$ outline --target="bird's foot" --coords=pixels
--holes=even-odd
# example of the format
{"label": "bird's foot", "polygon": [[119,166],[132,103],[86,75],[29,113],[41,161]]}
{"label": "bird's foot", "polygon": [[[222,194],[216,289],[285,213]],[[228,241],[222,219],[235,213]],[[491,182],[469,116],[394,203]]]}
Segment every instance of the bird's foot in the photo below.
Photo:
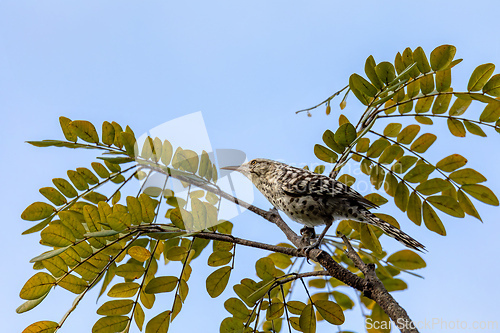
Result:
{"label": "bird's foot", "polygon": [[265,218],[268,220],[272,220],[274,218],[279,216],[279,214],[278,210],[274,207],[267,212]]}
{"label": "bird's foot", "polygon": [[321,239],[317,239],[314,243],[303,247],[299,250],[303,251],[307,259],[308,262],[309,260],[309,255],[310,251],[314,249],[318,249],[322,241]]}
{"label": "bird's foot", "polygon": [[316,240],[316,234],[313,228],[305,226],[300,230],[301,236],[302,234],[301,241],[302,246],[300,249],[302,252],[303,250],[306,257],[308,262],[309,262],[308,255],[309,257],[309,252],[313,249],[319,248],[320,242],[321,244],[321,239],[317,239],[314,243],[310,244],[315,238]]}

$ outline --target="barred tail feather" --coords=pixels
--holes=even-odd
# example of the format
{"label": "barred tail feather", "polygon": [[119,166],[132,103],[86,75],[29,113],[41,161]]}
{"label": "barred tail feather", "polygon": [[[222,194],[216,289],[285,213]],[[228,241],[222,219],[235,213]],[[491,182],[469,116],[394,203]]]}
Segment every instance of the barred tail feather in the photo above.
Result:
{"label": "barred tail feather", "polygon": [[370,212],[368,212],[370,216],[367,216],[366,222],[379,228],[385,233],[391,237],[395,239],[407,247],[418,251],[422,252],[426,251],[425,246],[404,232],[385,221],[377,217]]}

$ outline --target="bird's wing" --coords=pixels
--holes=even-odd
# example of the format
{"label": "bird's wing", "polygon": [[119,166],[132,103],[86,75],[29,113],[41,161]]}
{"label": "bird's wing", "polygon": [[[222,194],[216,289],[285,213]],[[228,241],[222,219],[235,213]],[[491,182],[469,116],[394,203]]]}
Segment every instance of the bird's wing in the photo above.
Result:
{"label": "bird's wing", "polygon": [[352,188],[338,181],[326,176],[312,173],[308,173],[295,177],[290,181],[282,182],[282,190],[288,195],[296,197],[307,195],[316,196],[324,196],[340,198],[344,198],[355,201],[368,208],[378,208],[378,206],[365,198]]}

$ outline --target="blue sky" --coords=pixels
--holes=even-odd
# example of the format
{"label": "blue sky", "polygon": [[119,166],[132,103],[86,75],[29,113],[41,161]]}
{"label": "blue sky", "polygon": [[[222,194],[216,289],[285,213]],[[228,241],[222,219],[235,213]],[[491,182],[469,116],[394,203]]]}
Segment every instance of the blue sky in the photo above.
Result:
{"label": "blue sky", "polygon": [[[0,2],[0,104],[2,115],[0,144],[3,152],[1,201],[4,224],[0,242],[4,260],[1,288],[4,301],[0,305],[1,325],[4,331],[18,332],[34,321],[46,319],[59,321],[74,297],[62,292],[54,293],[37,308],[22,316],[13,311],[21,302],[17,293],[33,272],[28,260],[42,251],[37,235],[21,236],[21,232],[32,225],[18,217],[27,205],[42,198],[37,189],[49,185],[52,178],[63,177],[68,169],[89,165],[93,155],[89,152],[33,148],[23,141],[62,137],[58,122],[58,116],[89,120],[99,125],[105,120],[128,124],[139,134],[167,121],[198,111],[202,112],[213,148],[240,149],[250,157],[266,157],[296,163],[318,163],[313,154],[313,145],[320,142],[323,130],[336,128],[339,111],[336,101],[328,118],[320,108],[309,118],[293,111],[314,105],[347,84],[350,73],[362,73],[366,57],[372,54],[377,61],[393,60],[396,52],[421,45],[427,53],[440,44],[453,44],[458,48],[457,57],[466,59],[454,69],[453,84],[456,90],[465,90],[469,75],[477,65],[490,62],[500,65],[500,38],[498,34],[499,1],[352,1],[335,2],[331,1],[190,1],[182,2],[152,1],[4,1]],[[471,218],[457,219],[443,217],[449,236],[441,237],[404,219],[393,206],[383,210],[399,218],[404,230],[426,245],[430,252],[424,256],[429,267],[419,271],[426,279],[406,278],[410,288],[394,295],[415,321],[425,323],[437,318],[447,322],[464,321],[499,320],[494,302],[500,295],[496,285],[499,269],[493,259],[500,228],[498,221],[499,208],[478,204],[484,223]],[[428,152],[429,159],[434,162],[452,153],[460,153],[468,158],[470,167],[476,168],[488,178],[487,185],[500,195],[500,183],[496,175],[498,162],[498,134],[488,130],[488,139],[477,138],[457,139],[450,136],[443,122],[431,130],[445,133]],[[214,301],[204,291],[204,279],[211,271],[199,266],[199,278],[193,279],[187,305],[170,330],[178,332],[186,325],[188,331],[218,331],[219,321],[227,315],[222,302],[231,294],[231,289]],[[285,239],[275,227],[249,214],[236,217],[234,233],[241,237],[276,243]],[[70,319],[62,332],[88,332],[96,319],[95,294]],[[253,273],[253,267],[245,267],[246,257],[251,261],[264,253],[241,250],[241,276],[233,276],[230,285]],[[346,328],[362,329],[359,307],[349,313]],[[353,119],[362,106],[351,96],[345,114]],[[383,245],[394,252],[400,246],[386,237]],[[256,195],[256,204],[266,209],[270,206],[260,195]],[[471,109],[469,115],[476,118],[479,109]]]}

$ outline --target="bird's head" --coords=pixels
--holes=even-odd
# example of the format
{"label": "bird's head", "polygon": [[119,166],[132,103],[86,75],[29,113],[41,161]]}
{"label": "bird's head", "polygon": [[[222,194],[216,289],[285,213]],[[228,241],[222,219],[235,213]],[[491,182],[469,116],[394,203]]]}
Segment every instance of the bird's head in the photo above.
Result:
{"label": "bird's head", "polygon": [[257,158],[238,166],[230,166],[224,167],[221,169],[237,171],[243,174],[253,182],[257,178],[262,177],[274,172],[277,162],[270,160],[261,158]]}

